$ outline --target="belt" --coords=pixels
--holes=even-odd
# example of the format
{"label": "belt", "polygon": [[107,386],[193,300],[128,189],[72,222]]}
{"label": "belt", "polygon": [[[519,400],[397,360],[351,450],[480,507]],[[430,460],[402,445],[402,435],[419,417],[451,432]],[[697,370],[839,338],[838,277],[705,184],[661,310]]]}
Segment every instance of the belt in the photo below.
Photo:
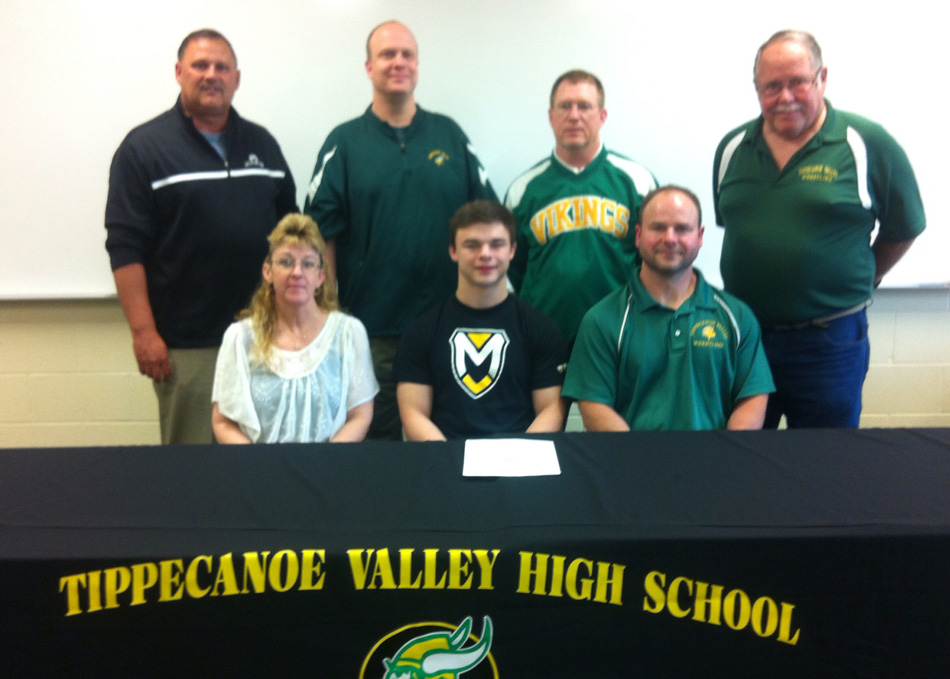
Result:
{"label": "belt", "polygon": [[774,331],[784,331],[805,329],[815,327],[822,328],[826,328],[830,322],[842,318],[852,315],[861,311],[871,304],[871,299],[853,307],[845,309],[829,315],[793,324],[783,324],[763,325],[763,329]]}

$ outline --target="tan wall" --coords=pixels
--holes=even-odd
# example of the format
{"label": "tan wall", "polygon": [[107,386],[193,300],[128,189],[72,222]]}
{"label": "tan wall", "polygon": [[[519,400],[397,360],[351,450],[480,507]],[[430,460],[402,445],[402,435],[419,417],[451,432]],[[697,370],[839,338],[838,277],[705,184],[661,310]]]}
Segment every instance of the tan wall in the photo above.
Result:
{"label": "tan wall", "polygon": [[884,291],[877,295],[869,313],[871,349],[871,366],[864,388],[864,406],[861,422],[862,427],[950,427],[950,293],[945,289]]}
{"label": "tan wall", "polygon": [[156,401],[149,381],[139,375],[131,349],[131,338],[119,304],[114,300],[95,301],[39,302],[4,302],[0,308],[0,447],[159,444]]}
{"label": "tan wall", "polygon": [[[149,381],[138,374],[131,350],[131,340],[121,309],[115,300],[81,301],[4,302],[0,308],[0,447],[38,447],[153,444],[159,443],[156,402]],[[871,310],[872,363],[865,388],[865,403],[862,427],[950,426],[950,294],[945,291],[914,292],[892,291],[881,294]]]}

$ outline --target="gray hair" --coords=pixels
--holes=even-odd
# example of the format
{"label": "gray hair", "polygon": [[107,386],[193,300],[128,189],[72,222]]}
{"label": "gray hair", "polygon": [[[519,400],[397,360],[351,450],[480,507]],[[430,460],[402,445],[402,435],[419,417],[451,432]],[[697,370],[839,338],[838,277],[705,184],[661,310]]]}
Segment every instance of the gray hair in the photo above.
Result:
{"label": "gray hair", "polygon": [[220,40],[226,43],[234,59],[236,66],[237,62],[236,54],[229,40],[219,32],[213,29],[207,28],[203,28],[192,32],[187,35],[181,43],[177,53],[178,61],[181,61],[187,47],[192,41],[200,39],[216,40]]}
{"label": "gray hair", "polygon": [[776,32],[764,43],[759,48],[755,56],[753,76],[757,77],[759,64],[762,53],[769,46],[774,43],[782,41],[790,41],[799,43],[807,47],[811,54],[812,66],[813,70],[820,70],[823,66],[821,49],[813,35],[805,31],[787,29]]}

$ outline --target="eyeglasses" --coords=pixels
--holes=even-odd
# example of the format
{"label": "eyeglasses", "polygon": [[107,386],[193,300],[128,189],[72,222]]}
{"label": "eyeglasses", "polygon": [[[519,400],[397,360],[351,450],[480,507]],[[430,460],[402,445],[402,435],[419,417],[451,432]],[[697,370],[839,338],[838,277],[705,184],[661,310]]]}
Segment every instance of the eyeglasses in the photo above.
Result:
{"label": "eyeglasses", "polygon": [[307,259],[297,260],[291,257],[283,257],[276,260],[273,264],[277,267],[288,272],[292,272],[299,262],[301,270],[308,273],[318,270],[320,267],[320,262],[316,259]]}
{"label": "eyeglasses", "polygon": [[583,115],[590,113],[598,108],[595,104],[587,101],[563,101],[555,104],[554,108],[556,112],[562,115],[568,115],[575,106],[577,107],[579,113]]}
{"label": "eyeglasses", "polygon": [[766,83],[762,85],[756,84],[756,88],[760,96],[770,98],[780,95],[786,88],[794,94],[801,95],[807,94],[816,83],[821,69],[818,69],[812,76],[791,78],[784,81],[779,80]]}

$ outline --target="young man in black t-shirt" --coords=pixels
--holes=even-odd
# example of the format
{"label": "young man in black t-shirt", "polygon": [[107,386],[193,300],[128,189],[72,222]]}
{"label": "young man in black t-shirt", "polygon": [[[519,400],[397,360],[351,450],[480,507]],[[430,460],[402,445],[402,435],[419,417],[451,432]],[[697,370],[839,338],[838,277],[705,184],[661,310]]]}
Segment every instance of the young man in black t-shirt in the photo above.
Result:
{"label": "young man in black t-shirt", "polygon": [[553,321],[507,292],[506,273],[515,252],[513,215],[496,201],[478,200],[463,205],[451,219],[449,254],[458,266],[458,286],[454,296],[428,310],[405,330],[394,364],[399,409],[404,431],[408,440],[440,440],[478,437],[506,433],[560,431],[567,408],[560,396],[567,353],[566,343]]}

